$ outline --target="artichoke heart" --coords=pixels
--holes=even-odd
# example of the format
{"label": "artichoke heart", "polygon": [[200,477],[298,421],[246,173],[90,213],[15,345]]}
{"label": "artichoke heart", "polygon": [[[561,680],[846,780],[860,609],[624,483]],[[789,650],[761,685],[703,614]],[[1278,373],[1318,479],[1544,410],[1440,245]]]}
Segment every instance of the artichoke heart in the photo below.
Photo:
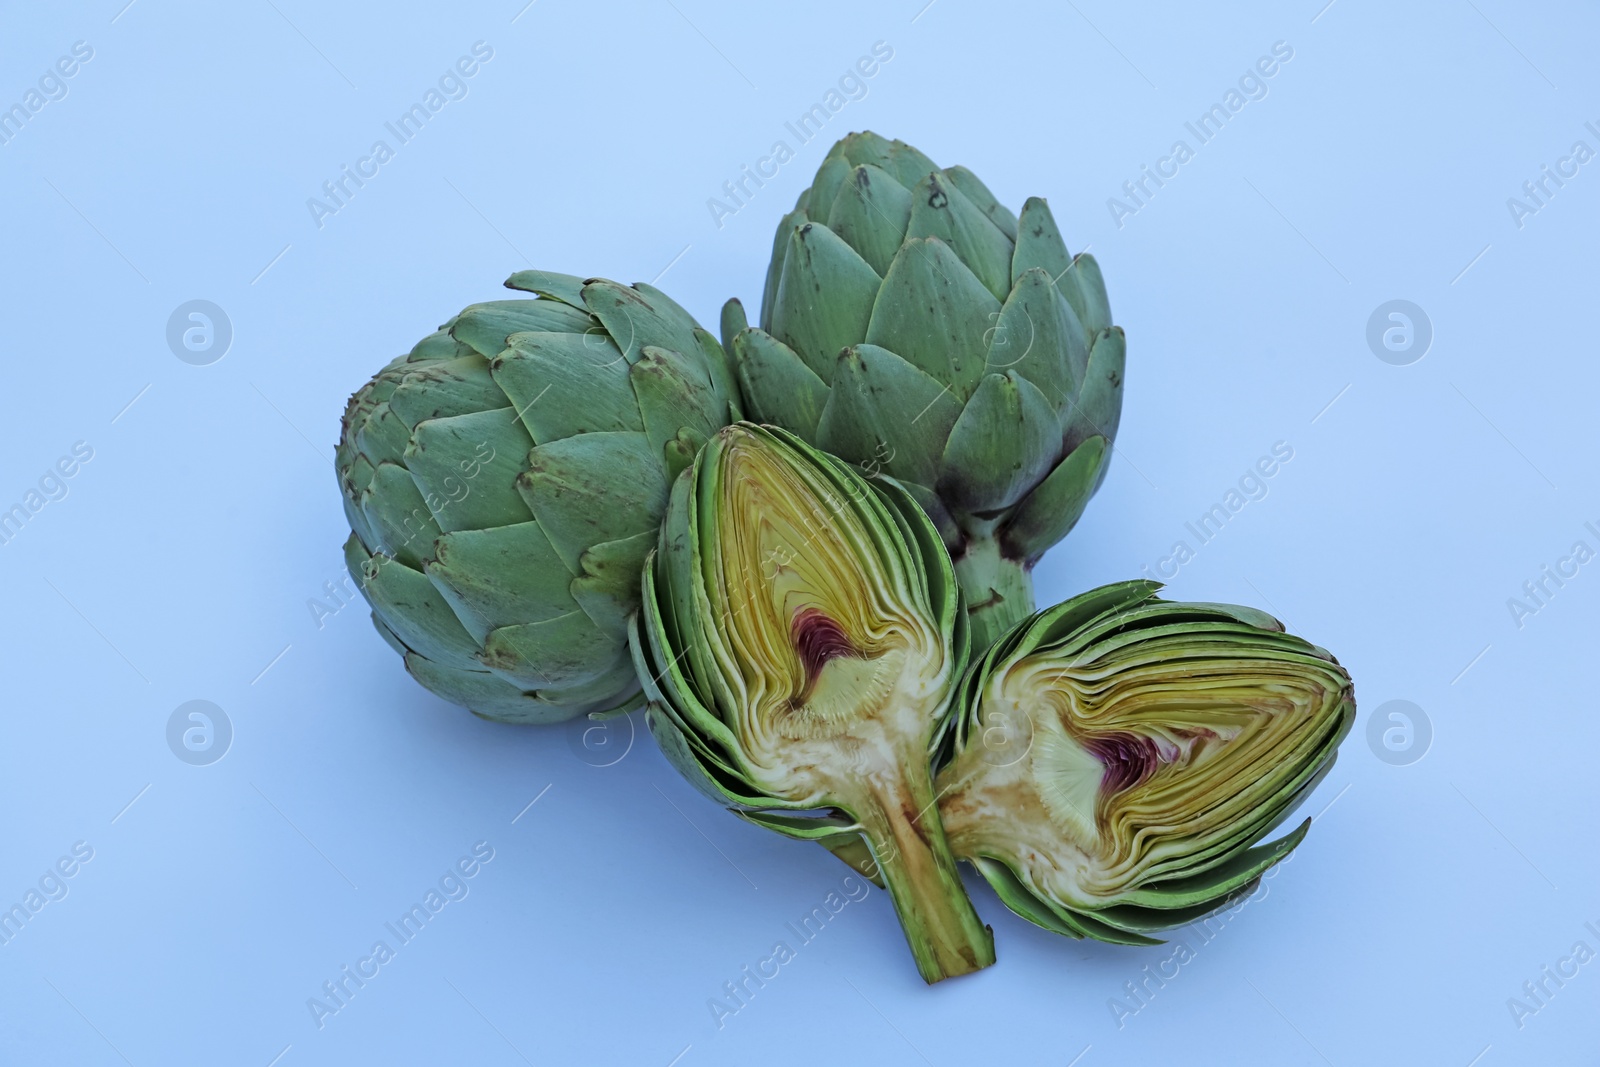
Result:
{"label": "artichoke heart", "polygon": [[936,533],[907,493],[891,482],[871,485],[845,465],[781,430],[738,422],[715,435],[674,485],[657,552],[645,564],[642,608],[630,630],[635,662],[650,702],[648,720],[670,761],[705,793],[749,820],[792,837],[858,846],[890,893],[922,975],[929,982],[987,967],[994,959],[991,935],[971,909],[936,814],[930,763],[948,728],[952,696],[967,659],[968,637],[957,584]]}
{"label": "artichoke heart", "polygon": [[954,732],[953,757],[937,775],[940,811],[953,851],[979,868],[1007,904],[1039,924],[1073,936],[1143,944],[1153,932],[1187,922],[1249,892],[1257,877],[1300,843],[1306,823],[1275,843],[1257,844],[1285,820],[1331,767],[1355,713],[1350,677],[1327,652],[1284,632],[1276,620],[1247,608],[1160,601],[1153,582],[1128,582],[1091,591],[1034,617],[1012,631],[976,664],[963,685],[964,716]]}

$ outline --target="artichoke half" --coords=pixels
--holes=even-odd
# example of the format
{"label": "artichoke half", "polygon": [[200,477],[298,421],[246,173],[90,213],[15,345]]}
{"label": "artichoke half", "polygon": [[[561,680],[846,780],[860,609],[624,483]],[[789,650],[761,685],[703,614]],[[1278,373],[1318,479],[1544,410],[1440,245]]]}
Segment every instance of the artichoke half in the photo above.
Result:
{"label": "artichoke half", "polygon": [[870,484],[846,465],[782,431],[739,422],[718,433],[674,485],[657,552],[644,568],[642,608],[632,630],[632,650],[650,702],[647,718],[666,755],[701,791],[757,824],[802,840],[861,840],[879,880],[887,886],[922,976],[929,983],[993,964],[992,935],[972,911],[936,813],[929,761],[948,729],[950,700],[967,659],[968,636],[958,588],[938,535],[912,499],[890,480]]}
{"label": "artichoke half", "polygon": [[584,714],[626,710],[643,702],[627,647],[626,618],[638,603],[640,569],[655,541],[672,478],[689,464],[700,444],[739,414],[730,372],[719,344],[668,296],[651,287],[527,270],[505,284],[538,296],[472,305],[386,367],[350,399],[335,464],[352,533],[345,547],[346,564],[371,606],[374,624],[425,688],[486,718],[519,723],[552,723]]}
{"label": "artichoke half", "polygon": [[[1130,581],[1092,590],[1026,620],[975,662],[961,685],[951,751],[936,778],[939,809],[952,850],[979,870],[1009,908],[1040,926],[1072,937],[1141,945],[1159,943],[1153,934],[1197,919],[1251,892],[1262,873],[1293,850],[1305,836],[1309,820],[1275,842],[1257,844],[1285,820],[1330,770],[1355,714],[1351,680],[1329,653],[1285,632],[1276,619],[1246,607],[1159,601],[1156,582]],[[837,838],[822,842],[870,877],[866,854],[853,843]]]}
{"label": "artichoke half", "polygon": [[834,146],[795,208],[778,226],[758,328],[749,327],[738,300],[724,307],[722,327],[750,419],[777,425],[850,462],[899,479],[933,519],[952,556],[972,616],[975,653],[1034,610],[1030,570],[1040,556],[1070,531],[1105,475],[1120,416],[1125,347],[1123,330],[1113,325],[1100,270],[1091,255],[1070,256],[1045,200],[1031,197],[1016,217],[965,167],[940,168],[915,148],[869,133],[852,133]]}

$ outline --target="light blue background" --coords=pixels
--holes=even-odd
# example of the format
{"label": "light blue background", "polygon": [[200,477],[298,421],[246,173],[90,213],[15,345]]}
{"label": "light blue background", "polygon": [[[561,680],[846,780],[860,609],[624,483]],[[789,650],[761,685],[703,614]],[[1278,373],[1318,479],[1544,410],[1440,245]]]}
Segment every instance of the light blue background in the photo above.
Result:
{"label": "light blue background", "polygon": [[[95,455],[0,553],[5,693],[0,904],[17,900],[80,839],[95,855],[0,953],[0,1062],[25,1064],[762,1063],[1324,1064],[1574,1064],[1593,1061],[1600,1032],[1600,963],[1589,963],[1519,1029],[1506,1002],[1600,923],[1594,662],[1600,563],[1588,564],[1519,629],[1506,603],[1597,524],[1595,305],[1600,162],[1592,162],[1519,228],[1505,202],[1600,123],[1593,6],[1452,0],[1227,5],[991,4],[960,0],[719,7],[706,1],[422,4],[104,2],[2,5],[0,104],[10,105],[80,39],[95,55],[0,152],[6,354],[0,506],[10,506],[80,439]],[[1028,926],[975,887],[1001,961],[982,975],[923,988],[882,893],[848,906],[720,1030],[706,1004],[843,880],[831,858],[729,818],[675,777],[645,734],[609,768],[580,760],[566,730],[496,727],[443,705],[409,680],[356,604],[317,624],[307,603],[342,574],[343,523],[330,462],[344,398],[381,364],[522,266],[661,282],[709,326],[727,294],[757,302],[773,229],[837,136],[861,127],[909,140],[943,163],[971,165],[1008,205],[1047,195],[1074,249],[1093,246],[1130,345],[1119,460],[1079,528],[1038,570],[1041,602],[1151,568],[1275,441],[1295,456],[1170,583],[1171,596],[1255,603],[1338,654],[1356,678],[1362,719],[1306,813],[1324,812],[1294,859],[1121,1028],[1108,1001],[1169,952],[1072,943]],[[495,850],[469,888],[319,1031],[305,1004],[479,840]],[[338,214],[315,226],[306,204],[479,39],[495,56]],[[216,301],[233,322],[232,350],[210,367],[181,363],[163,338],[169,313],[191,298]],[[220,763],[189,767],[166,747],[167,717],[192,698],[224,707],[236,736]],[[1396,297],[1425,308],[1435,339],[1421,362],[1393,367],[1367,348],[1368,315]],[[1367,717],[1392,698],[1422,706],[1435,734],[1421,762],[1391,767],[1367,747]],[[895,55],[808,145],[783,130],[880,39]],[[1208,145],[1183,129],[1280,40],[1294,55]],[[705,202],[782,137],[798,156],[719,229]],[[1105,202],[1182,137],[1196,156],[1119,228]]]}

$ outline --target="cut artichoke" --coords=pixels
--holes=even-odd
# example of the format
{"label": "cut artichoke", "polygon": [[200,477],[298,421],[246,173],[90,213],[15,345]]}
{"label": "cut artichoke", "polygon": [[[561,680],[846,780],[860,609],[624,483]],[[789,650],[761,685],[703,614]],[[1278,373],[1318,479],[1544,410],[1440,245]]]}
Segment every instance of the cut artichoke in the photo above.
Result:
{"label": "cut artichoke", "polygon": [[779,223],[758,328],[750,328],[738,300],[723,311],[722,331],[751,419],[781,426],[870,473],[885,472],[901,481],[933,519],[950,551],[973,618],[975,654],[1034,609],[1030,569],[1041,555],[1070,531],[1105,476],[1120,417],[1125,348],[1123,330],[1113,324],[1100,271],[1091,255],[1070,256],[1045,200],[1031,197],[1016,217],[965,167],[942,169],[909,145],[868,132],[850,134],[834,146],[795,208]]}
{"label": "cut artichoke", "polygon": [[952,695],[966,661],[968,637],[958,589],[937,534],[909,496],[889,481],[872,486],[846,466],[782,431],[740,423],[718,433],[674,485],[658,549],[644,570],[643,609],[631,629],[635,661],[649,699],[648,722],[670,760],[706,794],[758,824],[796,838],[829,841],[862,840],[889,891],[920,971],[929,983],[993,963],[992,937],[971,909],[935,811],[929,759],[944,737]]}
{"label": "cut artichoke", "polygon": [[[1026,620],[975,662],[962,684],[951,756],[936,777],[940,813],[953,851],[976,867],[1011,909],[1040,926],[1069,936],[1138,945],[1159,943],[1152,934],[1197,919],[1250,892],[1261,874],[1300,844],[1310,820],[1275,842],[1257,844],[1287,819],[1333,765],[1340,742],[1353,722],[1355,709],[1351,679],[1329,653],[1285,632],[1274,618],[1246,607],[1159,601],[1156,582],[1131,581],[1090,591]],[[865,858],[847,842],[831,842],[843,859],[859,867]]]}
{"label": "cut artichoke", "polygon": [[345,547],[346,565],[368,601],[379,633],[403,655],[408,672],[429,690],[486,718],[519,723],[545,723],[639,706],[643,701],[627,648],[626,619],[638,602],[639,570],[656,537],[672,477],[687,466],[701,442],[737,416],[737,399],[721,348],[680,306],[650,287],[526,270],[505,284],[539,296],[472,305],[381,371],[348,402],[335,464],[352,533]]}

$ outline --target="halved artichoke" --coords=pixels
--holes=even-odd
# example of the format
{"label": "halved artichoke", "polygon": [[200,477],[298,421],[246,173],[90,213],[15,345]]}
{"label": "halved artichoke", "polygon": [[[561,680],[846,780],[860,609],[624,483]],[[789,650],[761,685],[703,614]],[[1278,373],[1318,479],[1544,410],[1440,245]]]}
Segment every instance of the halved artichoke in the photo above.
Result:
{"label": "halved artichoke", "polygon": [[[936,777],[940,813],[953,851],[978,869],[1009,908],[1042,927],[1070,936],[1139,945],[1160,943],[1150,935],[1197,919],[1251,892],[1261,874],[1300,844],[1310,820],[1272,843],[1257,844],[1287,819],[1331,768],[1356,711],[1350,678],[1329,653],[1289,633],[1273,618],[1253,609],[1228,605],[1161,601],[1156,582],[1130,581],[1095,589],[1025,620],[975,663],[962,683],[951,753]],[[859,869],[865,858],[849,842],[824,842]]]}
{"label": "halved artichoke", "polygon": [[992,937],[971,908],[934,808],[930,760],[948,728],[950,701],[966,662],[969,638],[958,587],[937,533],[908,494],[890,481],[873,484],[784,431],[740,422],[717,433],[673,487],[658,550],[645,565],[642,613],[633,620],[631,645],[649,703],[648,722],[670,760],[708,796],[758,824],[802,840],[860,840],[891,895],[920,971],[929,983],[993,963]]}
{"label": "halved artichoke", "polygon": [[972,862],[1013,910],[1042,926],[1068,935],[1131,944],[1157,943],[1149,934],[1191,921],[1251,891],[1258,876],[1300,844],[1311,820],[1274,842],[1256,845],[1289,817],[1331,767],[1356,714],[1351,679],[1328,652],[1283,631],[1281,623],[1260,611],[1232,605],[1162,602],[1156,582],[1134,581],[1101,587],[1038,614],[992,649],[965,679],[952,759],[937,776],[941,815],[954,850]]}

